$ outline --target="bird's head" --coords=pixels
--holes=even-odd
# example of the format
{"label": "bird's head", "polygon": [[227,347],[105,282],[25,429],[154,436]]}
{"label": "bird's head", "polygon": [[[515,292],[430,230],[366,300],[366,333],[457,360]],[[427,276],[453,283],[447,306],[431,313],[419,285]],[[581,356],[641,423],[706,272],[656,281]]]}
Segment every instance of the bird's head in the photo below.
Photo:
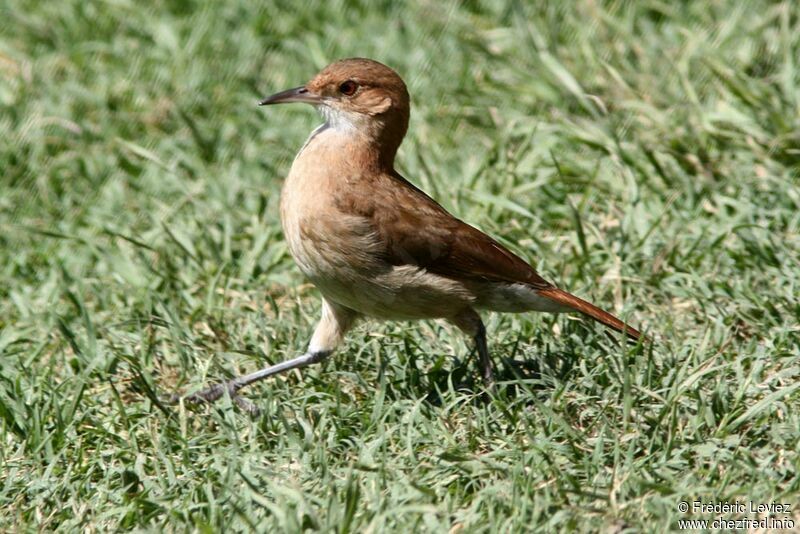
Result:
{"label": "bird's head", "polygon": [[395,152],[407,130],[409,115],[409,96],[405,83],[394,70],[376,61],[362,58],[352,58],[338,61],[327,66],[303,86],[290,89],[273,95],[261,101],[259,105],[300,102],[314,105],[321,111],[329,127],[353,132],[379,144],[385,150]]}

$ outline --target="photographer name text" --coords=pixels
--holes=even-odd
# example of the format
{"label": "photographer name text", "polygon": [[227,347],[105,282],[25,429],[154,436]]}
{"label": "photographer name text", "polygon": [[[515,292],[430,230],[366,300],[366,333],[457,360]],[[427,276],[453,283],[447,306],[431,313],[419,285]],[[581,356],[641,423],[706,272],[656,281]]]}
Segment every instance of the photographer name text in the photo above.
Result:
{"label": "photographer name text", "polygon": [[787,503],[774,502],[766,503],[758,503],[750,501],[718,502],[705,502],[697,500],[691,502],[691,512],[698,514],[743,514],[747,513],[756,514],[787,514],[791,513],[791,505]]}

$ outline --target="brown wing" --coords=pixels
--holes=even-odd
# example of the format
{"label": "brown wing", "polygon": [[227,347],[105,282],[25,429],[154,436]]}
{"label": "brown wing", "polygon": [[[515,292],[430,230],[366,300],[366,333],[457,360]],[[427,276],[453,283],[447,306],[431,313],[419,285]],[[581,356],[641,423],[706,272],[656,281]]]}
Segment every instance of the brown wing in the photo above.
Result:
{"label": "brown wing", "polygon": [[530,265],[481,231],[455,218],[437,203],[397,173],[379,176],[370,186],[370,195],[342,195],[339,207],[346,213],[358,214],[370,219],[384,246],[383,253],[387,262],[396,265],[415,265],[442,276],[460,280],[478,280],[528,284],[542,296],[580,312],[636,340],[647,340],[640,332],[608,313],[586,301],[557,288],[538,275]]}
{"label": "brown wing", "polygon": [[498,281],[529,284],[536,289],[545,289],[554,287],[537,274],[530,265],[483,232],[455,218],[432,199],[398,174],[383,175],[374,182],[369,198],[349,199],[347,207],[371,218],[375,228],[385,246],[385,259],[393,265],[415,265],[424,268],[430,272],[454,279]]}

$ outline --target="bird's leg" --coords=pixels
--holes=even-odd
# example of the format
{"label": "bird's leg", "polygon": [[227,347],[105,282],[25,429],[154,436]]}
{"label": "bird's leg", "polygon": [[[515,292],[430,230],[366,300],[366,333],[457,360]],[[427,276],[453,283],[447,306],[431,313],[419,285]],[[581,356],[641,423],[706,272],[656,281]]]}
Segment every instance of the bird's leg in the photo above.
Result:
{"label": "bird's leg", "polygon": [[[239,390],[263,379],[293,369],[297,369],[323,361],[331,354],[341,341],[346,332],[351,328],[356,316],[355,312],[323,298],[322,316],[315,330],[307,351],[303,354],[297,357],[233,379],[227,382],[216,384],[183,398],[189,402],[214,402],[223,396],[226,392],[241,407],[250,412],[254,413],[259,410],[249,401],[239,396]],[[174,395],[168,400],[172,403],[176,403],[182,398],[178,395]]]}
{"label": "bird's leg", "polygon": [[309,351],[297,357],[233,379],[227,382],[216,384],[186,397],[185,400],[192,402],[213,402],[222,397],[226,391],[232,398],[236,397],[239,390],[254,383],[276,374],[293,369],[304,367],[308,365],[321,362],[330,355],[330,351],[313,352]]}
{"label": "bird's leg", "polygon": [[485,326],[481,323],[478,333],[474,337],[478,354],[479,354],[479,362],[481,374],[484,385],[488,388],[493,387],[494,383],[493,364],[488,351]]}
{"label": "bird's leg", "polygon": [[451,321],[474,340],[479,358],[479,366],[481,377],[485,387],[489,388],[493,387],[494,382],[493,365],[488,350],[486,336],[486,329],[478,313],[473,310],[468,308],[452,318]]}

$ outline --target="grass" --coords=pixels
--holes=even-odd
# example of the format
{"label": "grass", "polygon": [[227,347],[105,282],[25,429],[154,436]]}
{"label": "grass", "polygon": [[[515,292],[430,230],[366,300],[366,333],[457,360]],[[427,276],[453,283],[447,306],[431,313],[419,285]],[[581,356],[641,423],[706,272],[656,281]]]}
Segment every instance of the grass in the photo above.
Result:
{"label": "grass", "polygon": [[[0,9],[0,391],[0,530],[379,531],[667,530],[686,517],[713,518],[714,514],[680,514],[679,501],[790,502],[800,522],[800,304],[800,12],[793,2],[552,2],[534,7],[496,1],[453,3],[248,2],[6,1]],[[252,419],[227,402],[201,409],[163,408],[157,396],[198,387],[293,356],[305,347],[319,312],[318,294],[302,279],[287,252],[278,221],[278,193],[294,154],[319,118],[301,106],[258,109],[257,98],[304,82],[331,59],[370,56],[395,67],[408,81],[414,103],[410,132],[399,154],[399,170],[453,212],[501,239],[556,283],[641,325],[659,341],[650,349],[622,347],[595,326],[575,317],[486,315],[491,347],[505,383],[488,402],[453,385],[476,378],[468,346],[456,331],[437,322],[362,324],[332,362],[274,379],[247,391],[263,414]]]}

